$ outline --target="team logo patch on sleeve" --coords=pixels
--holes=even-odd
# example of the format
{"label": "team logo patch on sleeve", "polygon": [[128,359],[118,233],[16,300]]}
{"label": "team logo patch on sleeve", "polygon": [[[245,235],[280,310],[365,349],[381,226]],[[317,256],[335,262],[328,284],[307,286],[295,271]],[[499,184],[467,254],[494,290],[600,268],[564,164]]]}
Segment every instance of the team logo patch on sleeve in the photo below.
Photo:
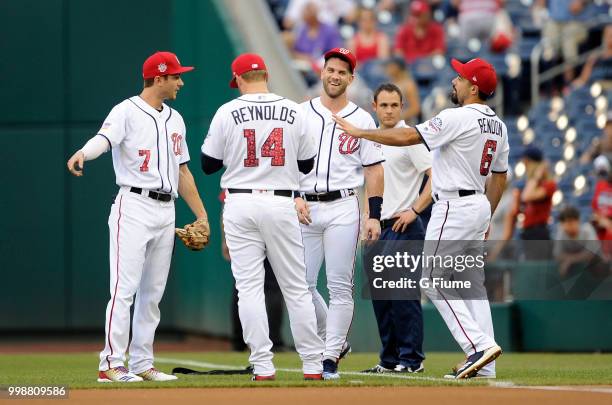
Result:
{"label": "team logo patch on sleeve", "polygon": [[103,134],[111,127],[112,123],[110,122],[105,122],[100,129],[99,132]]}
{"label": "team logo patch on sleeve", "polygon": [[428,125],[434,132],[438,132],[441,130],[442,126],[442,121],[439,117],[435,117],[428,121]]}

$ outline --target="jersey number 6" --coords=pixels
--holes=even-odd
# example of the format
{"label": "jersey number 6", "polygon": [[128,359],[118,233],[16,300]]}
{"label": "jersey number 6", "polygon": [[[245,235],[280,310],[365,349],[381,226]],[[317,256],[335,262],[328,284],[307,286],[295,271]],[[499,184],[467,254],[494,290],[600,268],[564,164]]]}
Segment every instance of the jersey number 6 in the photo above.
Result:
{"label": "jersey number 6", "polygon": [[496,151],[497,141],[493,140],[487,140],[484,146],[480,167],[480,174],[483,176],[487,176],[489,173],[494,152]]}
{"label": "jersey number 6", "polygon": [[[261,157],[272,157],[271,164],[273,166],[284,166],[285,162],[285,150],[283,147],[283,128],[274,128],[261,147]],[[244,167],[257,167],[259,164],[259,160],[256,156],[256,133],[254,129],[244,129],[243,134],[246,139],[247,145],[247,157],[244,161]]]}

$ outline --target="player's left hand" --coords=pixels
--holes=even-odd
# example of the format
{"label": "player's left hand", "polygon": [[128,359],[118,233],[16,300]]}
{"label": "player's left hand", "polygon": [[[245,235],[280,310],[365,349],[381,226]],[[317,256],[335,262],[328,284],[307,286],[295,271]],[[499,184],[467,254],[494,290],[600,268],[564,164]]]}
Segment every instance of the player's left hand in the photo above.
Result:
{"label": "player's left hand", "polygon": [[398,217],[398,218],[392,227],[392,231],[397,233],[401,233],[405,231],[408,226],[409,225],[416,220],[417,216],[412,209],[402,212]]}
{"label": "player's left hand", "polygon": [[207,218],[199,218],[194,222],[185,226],[184,228],[175,228],[175,232],[188,249],[197,251],[201,250],[209,243],[210,231],[210,227]]}
{"label": "player's left hand", "polygon": [[332,114],[332,118],[337,124],[338,128],[349,135],[353,136],[354,137],[359,138],[359,129],[350,123],[345,119],[341,117],[334,114],[333,116]]}
{"label": "player's left hand", "polygon": [[372,218],[367,219],[364,227],[364,231],[366,240],[374,241],[379,239],[381,233],[380,220]]}

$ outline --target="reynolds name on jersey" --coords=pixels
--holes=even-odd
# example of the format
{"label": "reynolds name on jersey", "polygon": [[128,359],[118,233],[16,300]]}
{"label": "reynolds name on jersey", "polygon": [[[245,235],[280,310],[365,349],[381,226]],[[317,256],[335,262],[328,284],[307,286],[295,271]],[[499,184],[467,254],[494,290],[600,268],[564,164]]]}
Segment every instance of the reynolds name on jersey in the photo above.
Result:
{"label": "reynolds name on jersey", "polygon": [[292,125],[295,121],[296,111],[285,106],[267,105],[254,105],[252,106],[245,106],[231,111],[231,115],[236,125],[251,121],[284,121]]}

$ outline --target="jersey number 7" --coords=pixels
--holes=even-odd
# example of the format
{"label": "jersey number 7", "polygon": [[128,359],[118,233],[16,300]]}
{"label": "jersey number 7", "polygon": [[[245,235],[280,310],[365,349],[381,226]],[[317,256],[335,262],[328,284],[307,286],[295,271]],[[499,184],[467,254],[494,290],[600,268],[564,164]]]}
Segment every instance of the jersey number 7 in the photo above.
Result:
{"label": "jersey number 7", "polygon": [[[272,157],[271,164],[273,166],[284,166],[285,162],[285,150],[283,147],[283,128],[274,128],[269,135],[261,147],[261,157]],[[256,133],[254,129],[244,129],[243,134],[246,139],[247,145],[247,157],[244,161],[244,167],[257,167],[259,164],[259,160],[256,156]]]}
{"label": "jersey number 7", "polygon": [[487,140],[483,149],[481,162],[480,167],[480,174],[483,176],[487,176],[489,173],[494,152],[496,151],[497,141],[493,140]]}

